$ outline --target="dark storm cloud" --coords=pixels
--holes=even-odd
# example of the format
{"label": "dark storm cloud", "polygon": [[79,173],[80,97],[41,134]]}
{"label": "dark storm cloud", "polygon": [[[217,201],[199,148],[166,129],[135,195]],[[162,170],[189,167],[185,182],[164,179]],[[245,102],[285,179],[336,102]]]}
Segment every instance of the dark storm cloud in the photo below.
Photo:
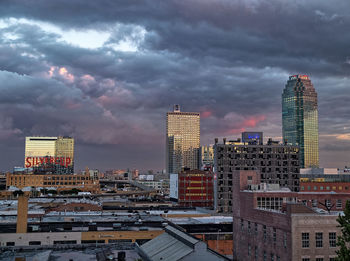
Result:
{"label": "dark storm cloud", "polygon": [[[236,137],[242,130],[256,129],[263,130],[266,137],[281,137],[281,93],[289,74],[302,73],[310,74],[319,96],[320,141],[322,151],[326,151],[329,143],[341,146],[341,140],[347,140],[350,127],[348,101],[350,97],[348,76],[350,63],[349,43],[350,36],[347,32],[350,25],[349,13],[350,3],[346,1],[321,2],[317,1],[209,1],[203,0],[173,1],[121,1],[0,1],[0,90],[2,94],[0,98],[0,139],[5,143],[16,142],[21,145],[25,136],[38,134],[47,135],[73,135],[81,145],[94,150],[98,147],[101,156],[112,150],[109,144],[114,144],[117,151],[127,151],[127,156],[117,153],[119,159],[112,157],[108,161],[126,167],[133,154],[129,146],[138,146],[139,151],[155,156],[140,161],[140,166],[162,168],[164,155],[165,112],[171,109],[171,104],[180,103],[184,111],[200,111],[202,115],[201,127],[203,143],[212,143],[215,137]],[[64,42],[59,33],[46,31],[36,23],[41,22],[53,24],[65,31],[73,29],[79,31],[94,30],[110,34],[109,39],[99,48],[90,49]],[[348,159],[342,154],[334,164],[342,164]],[[91,162],[87,152],[82,152],[82,159]],[[125,43],[134,50],[122,50],[121,46]],[[345,143],[340,151],[350,151]],[[329,158],[329,151],[322,156]]]}

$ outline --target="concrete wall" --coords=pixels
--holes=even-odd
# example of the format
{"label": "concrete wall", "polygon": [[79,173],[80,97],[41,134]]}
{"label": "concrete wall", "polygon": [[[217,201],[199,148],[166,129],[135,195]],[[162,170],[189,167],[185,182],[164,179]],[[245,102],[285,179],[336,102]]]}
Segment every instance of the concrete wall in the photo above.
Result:
{"label": "concrete wall", "polygon": [[178,199],[178,174],[170,174],[170,198]]}
{"label": "concrete wall", "polygon": [[73,241],[75,240],[77,244],[81,244],[81,232],[59,232],[51,233],[53,232],[50,232],[46,233],[4,233],[0,234],[0,240],[1,246],[6,246],[7,241],[8,242],[15,242],[15,246],[28,246],[30,241],[40,241],[42,246],[43,245],[53,245],[55,240],[56,241]]}

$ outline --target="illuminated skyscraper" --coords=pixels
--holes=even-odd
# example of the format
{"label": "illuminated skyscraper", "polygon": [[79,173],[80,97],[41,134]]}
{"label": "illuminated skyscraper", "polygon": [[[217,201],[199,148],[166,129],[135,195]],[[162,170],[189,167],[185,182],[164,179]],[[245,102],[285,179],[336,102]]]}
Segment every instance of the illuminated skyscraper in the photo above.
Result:
{"label": "illuminated skyscraper", "polygon": [[25,164],[24,162],[26,168],[33,168],[35,173],[44,173],[49,172],[57,174],[70,174],[74,173],[74,139],[70,137],[26,137],[25,148]]}
{"label": "illuminated skyscraper", "polygon": [[288,80],[282,95],[282,122],[283,140],[290,144],[299,146],[300,150],[299,158],[300,160],[300,167],[303,168],[318,167],[319,163],[318,138],[318,119],[317,98],[317,94],[310,79],[307,75],[292,75]]}
{"label": "illuminated skyscraper", "polygon": [[184,168],[195,169],[199,169],[199,159],[200,137],[200,114],[193,112],[181,112],[179,105],[174,105],[174,112],[167,112],[167,117],[166,149],[166,167],[167,173],[179,173]]}

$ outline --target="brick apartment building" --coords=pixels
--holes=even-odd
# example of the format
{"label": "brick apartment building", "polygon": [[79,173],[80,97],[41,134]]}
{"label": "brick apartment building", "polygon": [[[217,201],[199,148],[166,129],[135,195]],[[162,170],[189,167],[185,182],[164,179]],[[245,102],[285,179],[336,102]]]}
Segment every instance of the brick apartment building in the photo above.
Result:
{"label": "brick apartment building", "polygon": [[[337,219],[339,212],[331,212],[321,211],[316,208],[313,209],[298,202],[300,197],[306,197],[305,193],[298,193],[289,191],[282,189],[277,185],[267,185],[261,184],[260,175],[254,171],[237,171],[233,176],[233,199],[235,203],[235,207],[233,210],[233,236],[234,258],[237,260],[271,260],[282,261],[280,260],[304,261],[317,260],[315,261],[335,260],[336,254],[336,239],[340,232],[336,219]],[[312,196],[316,197],[317,193]]]}
{"label": "brick apartment building", "polygon": [[243,143],[239,140],[226,142],[226,138],[221,145],[216,138],[214,147],[215,155],[216,191],[215,200],[215,207],[218,213],[232,213],[232,206],[234,201],[232,199],[232,184],[234,176],[238,170],[258,170],[260,174],[260,180],[265,183],[272,184],[278,183],[282,187],[286,187],[295,192],[299,191],[299,177],[300,173],[299,160],[299,149],[297,146],[285,145],[269,140],[267,144],[263,146],[260,142],[252,143],[253,142]]}

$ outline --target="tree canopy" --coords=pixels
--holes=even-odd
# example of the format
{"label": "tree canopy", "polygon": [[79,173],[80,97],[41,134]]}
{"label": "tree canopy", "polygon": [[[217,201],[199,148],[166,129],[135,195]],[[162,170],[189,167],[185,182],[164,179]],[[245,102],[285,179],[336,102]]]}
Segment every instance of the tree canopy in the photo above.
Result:
{"label": "tree canopy", "polygon": [[344,215],[339,215],[338,219],[337,217],[337,222],[339,223],[339,227],[341,227],[341,234],[342,235],[338,236],[337,244],[340,248],[336,252],[338,256],[337,257],[337,261],[349,261],[350,259],[350,250],[349,246],[350,238],[350,201],[347,201],[346,204],[344,211]]}

